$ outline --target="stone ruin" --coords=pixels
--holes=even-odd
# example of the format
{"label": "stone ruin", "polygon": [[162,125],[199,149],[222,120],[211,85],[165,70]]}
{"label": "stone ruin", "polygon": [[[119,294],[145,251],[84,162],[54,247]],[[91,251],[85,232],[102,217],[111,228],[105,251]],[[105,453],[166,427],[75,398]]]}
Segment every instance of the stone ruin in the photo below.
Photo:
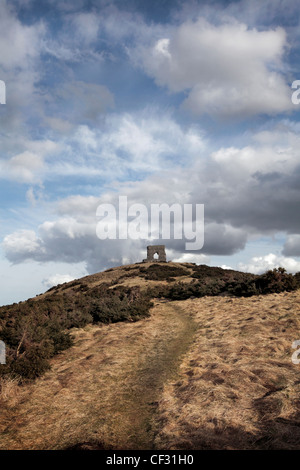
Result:
{"label": "stone ruin", "polygon": [[[147,247],[147,258],[142,261],[144,262],[166,262],[167,260],[166,261],[165,245],[152,245],[148,246]],[[158,259],[157,259],[153,257],[157,254],[158,255]]]}

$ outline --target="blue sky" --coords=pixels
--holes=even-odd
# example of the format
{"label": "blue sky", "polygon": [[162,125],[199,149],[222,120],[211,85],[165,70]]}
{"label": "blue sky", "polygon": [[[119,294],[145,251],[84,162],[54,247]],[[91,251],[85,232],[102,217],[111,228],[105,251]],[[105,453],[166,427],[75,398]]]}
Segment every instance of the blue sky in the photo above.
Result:
{"label": "blue sky", "polygon": [[300,79],[299,63],[300,39],[299,16],[300,2],[287,0],[192,1],[42,0],[0,0],[0,79],[6,82],[6,105],[0,105],[0,257],[0,305],[27,299],[56,284],[124,263],[141,261],[145,256],[146,240],[99,240],[96,235],[96,208],[103,202],[117,203],[119,195],[126,195],[131,203],[205,204],[205,241],[202,250],[185,252],[185,240],[166,240],[168,259],[209,264],[258,273],[282,265],[290,272],[300,271],[300,229],[299,218],[300,188],[300,139],[299,106],[292,103],[292,81]]}

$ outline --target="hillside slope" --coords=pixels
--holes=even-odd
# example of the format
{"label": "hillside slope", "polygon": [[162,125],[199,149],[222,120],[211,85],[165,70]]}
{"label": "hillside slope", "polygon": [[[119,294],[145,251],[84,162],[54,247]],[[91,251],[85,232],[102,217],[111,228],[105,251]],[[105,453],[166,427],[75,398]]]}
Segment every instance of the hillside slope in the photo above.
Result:
{"label": "hillside slope", "polygon": [[300,339],[300,290],[292,293],[273,294],[248,298],[206,298],[184,301],[183,309],[192,314],[198,327],[194,343],[184,358],[180,367],[180,378],[175,383],[166,385],[160,401],[158,410],[161,426],[155,441],[156,447],[160,449],[300,449],[300,364],[294,364],[291,359],[294,350],[292,344],[294,340]]}
{"label": "hillside slope", "polygon": [[33,379],[44,373],[49,367],[49,359],[72,345],[72,337],[69,331],[74,327],[82,327],[91,323],[112,323],[122,321],[136,321],[149,315],[152,299],[156,297],[186,298],[192,295],[201,296],[206,294],[213,295],[222,291],[228,283],[252,278],[251,274],[240,273],[219,268],[172,263],[144,263],[115,268],[61,285],[55,286],[45,293],[29,300],[0,308],[0,338],[7,345],[7,366],[0,366],[0,375],[20,376],[24,379]]}
{"label": "hillside slope", "polygon": [[196,325],[191,316],[185,314],[178,306],[157,302],[152,311],[151,318],[132,323],[95,326],[90,325],[83,329],[72,331],[76,338],[74,347],[52,360],[52,369],[33,384],[23,387],[13,407],[7,411],[6,419],[1,421],[0,449],[56,449],[71,447],[81,442],[92,441],[99,447],[121,449],[152,449],[156,426],[154,418],[157,402],[167,381],[177,376],[177,371],[183,353],[187,352],[193,337]]}
{"label": "hillside slope", "polygon": [[52,360],[52,369],[33,383],[18,390],[14,397],[8,397],[5,403],[6,412],[0,419],[0,449],[64,449],[68,448],[107,449],[253,449],[298,449],[300,441],[299,365],[291,363],[292,342],[298,338],[300,330],[300,291],[248,298],[208,297],[177,302],[156,302],[150,317],[135,323],[119,323],[107,325],[89,325],[82,329],[74,329],[75,345]]}
{"label": "hillside slope", "polygon": [[[184,263],[151,264],[147,263],[115,268],[55,287],[34,299],[0,309],[0,335],[8,341],[8,366],[0,365],[0,449],[281,449],[298,449],[300,441],[299,365],[292,363],[292,342],[300,338],[300,291],[296,289],[299,276],[288,275],[279,269],[262,276]],[[253,295],[259,292],[275,292],[268,295]]]}

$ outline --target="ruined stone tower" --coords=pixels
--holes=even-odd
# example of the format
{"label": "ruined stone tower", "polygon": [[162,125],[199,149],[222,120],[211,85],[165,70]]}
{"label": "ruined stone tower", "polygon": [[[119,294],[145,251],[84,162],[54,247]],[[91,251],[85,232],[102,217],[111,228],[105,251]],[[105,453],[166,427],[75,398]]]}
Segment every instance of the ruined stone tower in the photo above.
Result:
{"label": "ruined stone tower", "polygon": [[[148,246],[147,247],[147,259],[142,260],[145,262],[166,262],[166,256],[165,249],[165,245],[152,245]],[[156,254],[158,255],[158,259],[155,259],[154,256]]]}

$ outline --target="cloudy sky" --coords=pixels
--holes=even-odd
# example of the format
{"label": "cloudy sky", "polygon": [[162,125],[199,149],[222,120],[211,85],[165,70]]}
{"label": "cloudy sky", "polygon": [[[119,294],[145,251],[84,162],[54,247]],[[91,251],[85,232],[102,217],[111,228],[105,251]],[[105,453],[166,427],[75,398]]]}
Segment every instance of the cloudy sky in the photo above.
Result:
{"label": "cloudy sky", "polygon": [[177,1],[173,0],[0,0],[0,79],[6,83],[6,104],[0,104],[0,222],[0,305],[19,301],[43,292],[53,285],[121,264],[140,261],[145,257],[146,240],[99,240],[96,235],[96,210],[100,203],[117,203],[119,195],[127,196],[129,204],[205,204],[205,242],[200,251],[185,251],[185,240],[166,240],[168,259],[209,264],[258,273],[282,265],[290,272],[300,271],[300,105],[292,103],[292,82],[300,79],[300,0]]}

